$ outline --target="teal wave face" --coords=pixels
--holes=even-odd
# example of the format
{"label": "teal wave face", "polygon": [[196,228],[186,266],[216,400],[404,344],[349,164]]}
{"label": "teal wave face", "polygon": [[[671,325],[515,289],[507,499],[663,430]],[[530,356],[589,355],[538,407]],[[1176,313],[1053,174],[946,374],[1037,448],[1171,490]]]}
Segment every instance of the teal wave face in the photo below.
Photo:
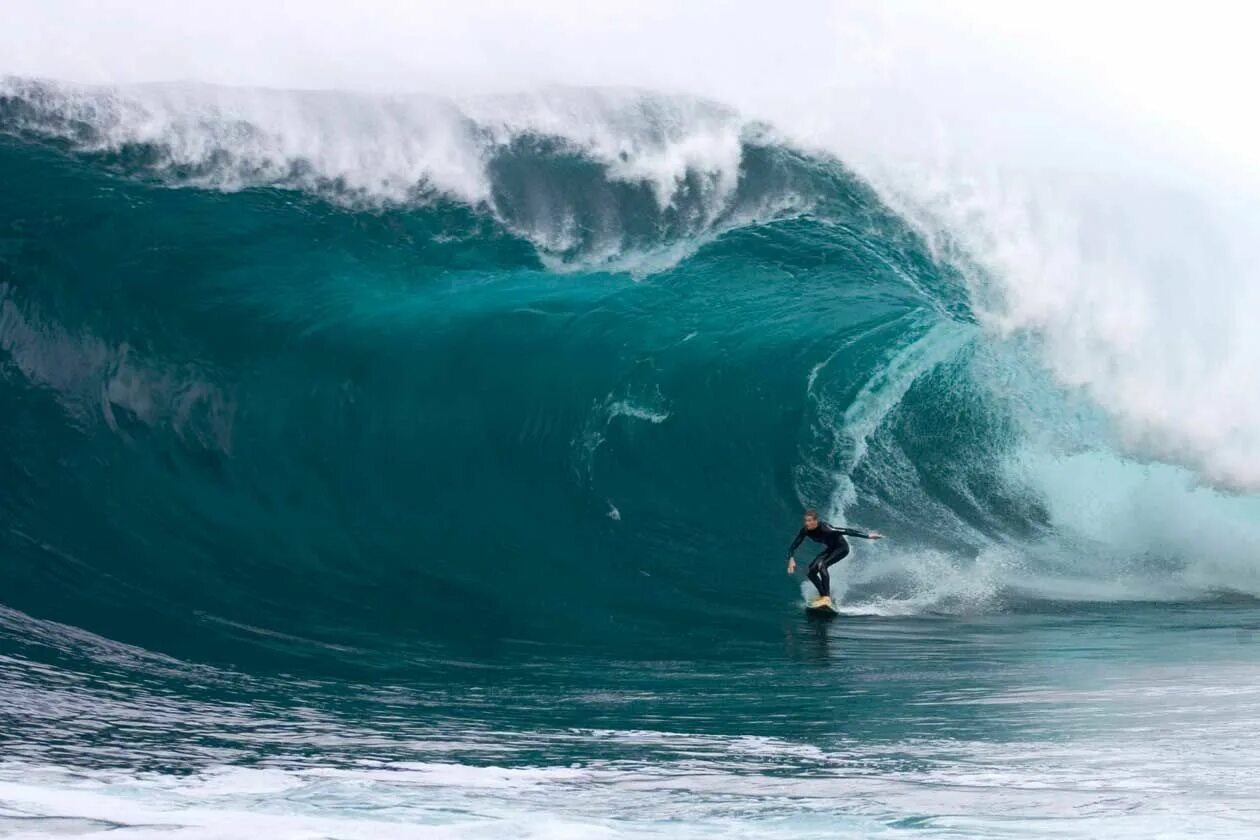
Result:
{"label": "teal wave face", "polygon": [[[991,340],[974,323],[962,278],[842,166],[760,140],[743,143],[737,180],[724,186],[701,171],[678,182],[671,202],[563,140],[529,135],[492,156],[490,199],[477,204],[420,190],[411,202],[367,208],[277,183],[228,192],[197,187],[156,165],[166,152],[78,150],[18,126],[31,116],[8,100],[0,158],[0,226],[0,389],[3,393],[0,576],[6,606],[149,648],[203,661],[271,654],[333,660],[424,661],[435,648],[489,655],[503,638],[661,654],[693,646],[694,615],[705,614],[704,634],[728,639],[767,631],[794,590],[783,581],[782,557],[803,505],[894,535],[845,581],[849,602],[874,611],[1000,610],[1036,597],[1076,596],[1042,579],[1078,573],[1079,536],[1063,533],[1053,497],[1024,468],[1042,454],[1106,447],[1109,433],[1096,415],[1053,388],[1017,343]],[[1114,563],[1132,563],[1134,547],[1105,547]]]}
{"label": "teal wave face", "polygon": [[[531,633],[572,632],[563,625],[604,615],[694,610],[713,598],[742,598],[741,614],[767,604],[766,578],[795,517],[798,450],[812,448],[806,377],[841,342],[855,345],[825,376],[854,391],[892,345],[923,333],[925,302],[877,260],[890,258],[833,221],[788,219],[732,231],[671,269],[639,282],[624,274],[544,272],[531,248],[493,222],[456,207],[373,213],[345,211],[271,190],[229,195],[158,188],[102,175],[91,164],[9,143],[4,154],[6,177],[31,187],[11,192],[6,217],[28,221],[5,261],[5,386],[25,407],[8,418],[14,474],[38,475],[57,504],[10,511],[30,535],[60,534],[59,553],[87,559],[92,585],[120,587],[93,603],[206,617],[309,634],[325,620],[335,632],[477,635],[484,609]],[[45,558],[44,536],[10,548],[28,557],[31,593]]]}

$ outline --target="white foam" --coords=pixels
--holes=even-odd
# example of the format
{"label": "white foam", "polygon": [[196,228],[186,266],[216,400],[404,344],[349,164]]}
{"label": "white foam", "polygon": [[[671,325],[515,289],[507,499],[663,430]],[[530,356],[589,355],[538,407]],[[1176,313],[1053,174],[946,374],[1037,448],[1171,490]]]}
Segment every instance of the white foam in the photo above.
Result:
{"label": "white foam", "polygon": [[[1000,705],[1017,710],[1040,703],[1069,709],[1054,722],[1069,725],[1072,710],[1105,711],[1119,722],[1171,722],[1157,738],[1125,727],[1055,740],[910,739],[884,744],[841,737],[821,746],[770,738],[645,731],[573,731],[555,735],[598,752],[605,741],[663,747],[678,759],[594,761],[578,766],[501,767],[422,762],[367,762],[355,767],[214,767],[183,775],[0,762],[0,823],[8,836],[39,837],[61,830],[88,837],[120,837],[427,838],[690,838],[694,837],[783,838],[995,836],[1148,836],[1175,815],[1192,834],[1211,827],[1214,836],[1249,837],[1255,832],[1255,815],[1227,803],[1245,799],[1255,759],[1211,736],[1213,721],[1254,705],[1256,693],[1244,668],[1191,674],[1182,667],[1163,674],[1124,673],[1125,683],[1046,690],[978,691],[916,698],[915,704]],[[1185,748],[1194,742],[1197,760],[1186,763]],[[1255,726],[1245,725],[1230,736],[1249,737]],[[1000,813],[1001,819],[949,815]],[[1187,692],[1196,699],[1196,710],[1185,710]]]}
{"label": "white foam", "polygon": [[608,419],[610,420],[615,417],[626,417],[645,421],[654,424],[660,424],[669,418],[670,413],[662,409],[656,409],[636,404],[628,400],[618,400],[608,406]]}
{"label": "white foam", "polygon": [[632,183],[651,183],[659,208],[671,207],[686,176],[695,172],[713,175],[708,185],[714,194],[708,207],[721,208],[735,188],[741,156],[742,120],[730,109],[690,97],[646,96],[631,90],[548,89],[525,94],[463,99],[460,110],[478,125],[490,131],[497,145],[506,145],[526,132],[565,139],[592,158],[608,165],[611,178]]}
{"label": "white foam", "polygon": [[[894,538],[875,544],[860,544],[851,560],[831,571],[832,593],[845,614],[890,616],[991,611],[1015,598],[1067,602],[1186,601],[1235,592],[1260,598],[1260,502],[1254,497],[1227,494],[1198,482],[1189,470],[1171,465],[1135,462],[1107,450],[1090,450],[1069,454],[1025,446],[1008,460],[1006,477],[1012,487],[1033,494],[1049,519],[1041,536],[1015,542],[986,537],[965,526],[955,535],[982,545],[974,555],[907,544]],[[812,586],[802,585],[803,598],[812,594]]]}
{"label": "white foam", "polygon": [[[139,144],[158,151],[150,166],[171,183],[234,191],[263,185],[312,191],[339,201],[379,206],[409,203],[437,195],[498,212],[491,170],[494,159],[522,138],[542,137],[601,166],[608,181],[648,185],[662,214],[684,195],[698,214],[690,218],[686,241],[659,244],[654,251],[623,255],[619,237],[591,244],[582,264],[609,263],[625,256],[627,270],[642,272],[671,265],[717,232],[713,226],[732,212],[747,125],[734,110],[695,98],[654,95],[628,89],[592,90],[557,88],[521,95],[455,99],[418,95],[381,95],[227,88],[196,84],[160,84],[102,88],[10,78],[0,79],[0,95],[14,95],[35,106],[22,123],[29,132],[65,137],[87,151],[112,151]],[[499,212],[502,222],[534,241],[547,256],[576,249],[590,220],[575,217],[560,204],[538,218]],[[775,196],[770,206],[745,208],[724,222],[726,227],[781,213],[795,204],[791,196]],[[552,259],[548,265],[563,269],[565,261]]]}
{"label": "white foam", "polygon": [[991,547],[974,557],[914,546],[894,546],[890,541],[868,546],[842,566],[833,568],[831,576],[833,595],[839,612],[850,615],[903,616],[937,613],[964,614],[988,611],[1010,590],[1010,583],[1020,565],[1017,553]]}
{"label": "white foam", "polygon": [[[474,204],[487,198],[489,189],[473,125],[449,102],[432,96],[374,97],[345,94],[224,88],[197,84],[156,84],[119,88],[31,82],[9,77],[0,84],[0,93],[24,97],[38,104],[39,115],[27,121],[28,129],[73,137],[87,150],[115,150],[129,144],[150,144],[161,150],[160,164],[179,182],[227,190],[279,184],[315,190],[325,181],[335,181],[352,194],[374,202],[403,202],[421,183]],[[58,120],[86,122],[94,131],[85,137],[71,134],[72,127]],[[175,174],[181,168],[192,174]]]}
{"label": "white foam", "polygon": [[1260,310],[1260,274],[1239,249],[1248,231],[1260,224],[1260,208],[1230,207],[1227,199],[1123,178],[998,173],[982,174],[971,172],[913,178],[894,176],[901,187],[886,189],[885,196],[930,234],[942,259],[961,249],[966,255],[974,307],[987,327],[1000,336],[1029,335],[1036,341],[1042,360],[1064,387],[1081,389],[1115,421],[1128,451],[1186,464],[1220,486],[1246,490],[1260,488],[1260,390],[1244,386],[1260,369],[1260,336],[1249,315]]}

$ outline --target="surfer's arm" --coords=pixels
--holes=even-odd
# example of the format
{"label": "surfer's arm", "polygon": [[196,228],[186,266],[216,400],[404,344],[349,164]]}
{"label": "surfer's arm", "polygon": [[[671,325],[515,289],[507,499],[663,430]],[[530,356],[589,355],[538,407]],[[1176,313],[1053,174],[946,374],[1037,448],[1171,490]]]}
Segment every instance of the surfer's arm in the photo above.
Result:
{"label": "surfer's arm", "polygon": [[874,531],[866,531],[844,527],[835,528],[835,530],[846,536],[853,536],[866,539],[877,540],[882,538],[882,534]]}
{"label": "surfer's arm", "polygon": [[790,576],[795,570],[795,565],[794,552],[802,543],[806,536],[806,530],[802,528],[792,543],[788,551],[787,566],[787,572]]}
{"label": "surfer's arm", "polygon": [[803,527],[798,533],[791,545],[788,552],[788,559],[791,561],[796,550],[803,542],[806,536],[806,531]]}

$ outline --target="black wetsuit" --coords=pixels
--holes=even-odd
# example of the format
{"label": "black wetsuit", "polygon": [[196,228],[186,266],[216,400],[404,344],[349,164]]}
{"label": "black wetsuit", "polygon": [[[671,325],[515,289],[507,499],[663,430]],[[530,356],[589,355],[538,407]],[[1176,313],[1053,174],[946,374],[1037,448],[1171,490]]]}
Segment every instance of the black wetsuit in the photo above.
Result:
{"label": "black wetsuit", "polygon": [[844,535],[871,539],[869,532],[843,527],[835,527],[820,521],[814,530],[802,528],[791,545],[788,554],[790,558],[807,537],[818,543],[822,543],[825,547],[809,565],[807,575],[821,596],[830,596],[828,567],[838,562],[848,555],[850,549]]}

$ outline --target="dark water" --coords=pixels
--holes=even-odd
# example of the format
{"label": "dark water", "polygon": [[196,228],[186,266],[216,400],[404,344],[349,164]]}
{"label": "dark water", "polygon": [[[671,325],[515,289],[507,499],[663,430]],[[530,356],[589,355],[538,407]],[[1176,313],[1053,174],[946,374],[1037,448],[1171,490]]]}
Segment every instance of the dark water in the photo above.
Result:
{"label": "dark water", "polygon": [[[1248,777],[1259,693],[1253,589],[1200,556],[1075,529],[1062,512],[1113,487],[1184,485],[1181,470],[1120,456],[1103,417],[1043,374],[1027,341],[994,338],[976,323],[965,263],[944,258],[838,161],[810,156],[745,130],[732,183],[700,168],[673,183],[670,201],[564,138],[530,131],[484,147],[487,191],[473,202],[419,181],[403,199],[380,200],[302,160],[260,165],[246,154],[256,128],[193,122],[209,150],[195,162],[161,139],[117,137],[120,110],[60,100],[53,89],[9,81],[0,102],[0,834],[228,836],[758,836],[1252,836],[1257,813]],[[891,538],[860,546],[835,576],[845,615],[829,623],[805,617],[782,560],[804,504]],[[1185,498],[1222,516],[1248,517],[1255,500],[1198,489]],[[653,127],[666,104],[634,112]]]}

